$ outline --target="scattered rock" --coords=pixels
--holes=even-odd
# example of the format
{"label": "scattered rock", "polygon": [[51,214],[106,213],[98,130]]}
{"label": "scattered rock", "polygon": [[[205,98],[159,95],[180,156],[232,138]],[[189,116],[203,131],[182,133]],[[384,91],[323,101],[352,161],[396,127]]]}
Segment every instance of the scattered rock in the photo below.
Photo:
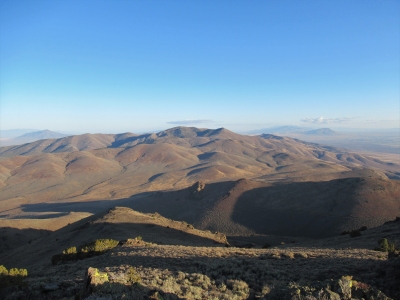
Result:
{"label": "scattered rock", "polygon": [[201,193],[204,189],[205,187],[205,183],[201,181],[198,181],[189,188],[189,192],[190,196],[196,199],[200,199],[201,197]]}
{"label": "scattered rock", "polygon": [[60,288],[60,286],[56,283],[46,283],[42,288],[44,292],[47,292],[54,291]]}
{"label": "scattered rock", "polygon": [[90,295],[96,287],[96,286],[101,285],[109,281],[108,278],[108,274],[104,272],[101,272],[96,268],[89,267],[85,275],[85,280],[82,292],[83,299],[86,296]]}
{"label": "scattered rock", "polygon": [[301,300],[305,299],[310,300],[318,300],[322,299],[327,300],[359,300],[363,299],[384,300],[392,300],[379,290],[372,288],[366,284],[352,280],[352,276],[343,276],[337,280],[327,280],[320,282],[314,282],[307,285],[300,285],[296,283],[291,283],[287,286],[278,286],[271,291],[267,296],[266,299],[274,299]]}
{"label": "scattered rock", "polygon": [[137,239],[139,238],[130,239],[129,237],[129,239],[121,241],[120,240],[120,245],[137,246],[142,246],[146,244],[142,239]]}

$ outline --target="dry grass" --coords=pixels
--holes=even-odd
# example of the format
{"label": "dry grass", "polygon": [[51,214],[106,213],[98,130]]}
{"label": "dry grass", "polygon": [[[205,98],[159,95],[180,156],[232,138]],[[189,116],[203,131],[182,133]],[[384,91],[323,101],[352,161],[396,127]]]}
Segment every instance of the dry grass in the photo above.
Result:
{"label": "dry grass", "polygon": [[[377,287],[387,293],[396,293],[389,260],[379,252],[364,249],[344,250],[316,249],[311,248],[261,249],[218,248],[150,245],[135,246],[126,244],[116,248],[100,257],[95,257],[72,263],[67,263],[41,269],[36,277],[30,278],[30,285],[35,286],[38,281],[56,283],[61,287],[64,282],[77,282],[74,292],[80,291],[85,270],[89,267],[95,267],[108,274],[109,283],[93,292],[99,296],[112,294],[113,299],[119,299],[122,295],[131,296],[138,292],[132,285],[132,278],[142,286],[142,290],[151,291],[155,290],[165,294],[174,295],[180,299],[254,299],[254,297],[264,297],[278,289],[288,286],[292,281],[304,286],[313,282],[340,278],[344,275],[352,275],[354,280]],[[66,292],[65,289],[59,288],[57,293]],[[382,271],[388,271],[387,275],[382,275]]]}
{"label": "dry grass", "polygon": [[[94,288],[88,299],[99,297],[110,297],[114,299],[147,299],[150,294],[170,299],[285,299],[283,295],[297,291],[304,293],[318,290],[323,283],[332,285],[343,276],[353,276],[354,285],[360,287],[376,287],[396,300],[400,297],[400,293],[397,282],[400,278],[399,267],[399,259],[388,260],[388,253],[371,250],[378,245],[379,239],[384,237],[389,240],[398,241],[400,237],[399,222],[393,222],[382,227],[364,231],[360,237],[339,236],[335,238],[304,243],[288,244],[266,249],[248,249],[232,247],[199,247],[175,245],[159,245],[138,239],[130,239],[101,256],[70,262],[63,262],[49,267],[51,252],[43,248],[47,258],[45,262],[32,265],[28,270],[30,275],[26,287],[22,289],[21,293],[31,292],[31,299],[43,299],[44,295],[50,298],[74,297],[84,289],[84,278],[86,270],[90,267],[96,267],[107,276],[108,282]],[[132,211],[125,208],[118,208],[93,221],[91,226],[100,220],[108,220]],[[150,215],[156,222],[175,222],[156,215]],[[137,216],[145,219],[146,215],[134,212]],[[186,223],[176,222],[182,226],[187,227]]]}

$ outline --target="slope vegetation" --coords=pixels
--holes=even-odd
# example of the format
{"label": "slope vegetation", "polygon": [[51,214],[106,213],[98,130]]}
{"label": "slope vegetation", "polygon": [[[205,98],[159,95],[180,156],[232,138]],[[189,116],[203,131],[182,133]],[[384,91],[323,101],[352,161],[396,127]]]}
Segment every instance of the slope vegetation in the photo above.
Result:
{"label": "slope vegetation", "polygon": [[[124,208],[116,208],[110,212],[89,220],[85,225],[80,222],[32,243],[32,247],[21,247],[9,257],[6,266],[10,264],[19,268],[28,268],[30,276],[20,288],[0,289],[0,297],[28,295],[30,299],[95,298],[172,299],[268,299],[316,299],[398,299],[400,295],[398,280],[399,257],[389,257],[388,253],[372,250],[378,245],[377,241],[383,237],[391,241],[399,240],[400,222],[395,222],[370,230],[363,231],[361,236],[354,238],[343,236],[298,244],[284,245],[267,249],[241,249],[234,247],[190,247],[177,244],[165,245],[142,243],[127,243],[120,245],[101,255],[85,259],[58,263],[54,265],[49,264],[50,257],[54,251],[48,247],[48,241],[55,238],[55,247],[61,248],[59,244],[71,245],[86,237],[89,232],[98,236],[102,236],[98,232],[101,226],[106,230],[111,220],[116,237],[123,236],[120,231],[127,224],[114,222],[116,217],[123,217],[123,222],[134,217],[138,222],[132,222],[132,226],[147,225],[156,225],[147,229],[145,233],[153,233],[156,239],[162,238],[165,231],[159,232],[157,225],[143,215]],[[162,223],[173,221],[160,218]],[[39,243],[47,243],[38,248]],[[136,230],[132,230],[131,234],[136,234]]]}

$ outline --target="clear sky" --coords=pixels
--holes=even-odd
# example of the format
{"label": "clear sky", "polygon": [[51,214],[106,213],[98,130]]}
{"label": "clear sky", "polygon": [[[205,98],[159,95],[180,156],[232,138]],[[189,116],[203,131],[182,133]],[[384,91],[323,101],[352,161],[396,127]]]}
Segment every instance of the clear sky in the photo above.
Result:
{"label": "clear sky", "polygon": [[0,129],[30,128],[69,132],[142,132],[164,129],[180,125],[213,128],[223,127],[236,131],[242,131],[282,125],[292,125],[322,127],[379,128],[400,127],[400,1],[393,0],[379,1],[375,0],[261,1],[183,1],[73,0],[45,1],[1,0],[0,5],[1,49],[0,80]]}

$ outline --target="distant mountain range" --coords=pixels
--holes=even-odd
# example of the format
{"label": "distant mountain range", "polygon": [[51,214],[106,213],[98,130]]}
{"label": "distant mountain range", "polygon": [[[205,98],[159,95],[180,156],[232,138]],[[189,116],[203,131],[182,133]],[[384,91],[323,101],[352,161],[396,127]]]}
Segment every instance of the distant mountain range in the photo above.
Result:
{"label": "distant mountain range", "polygon": [[3,139],[10,139],[15,138],[19,136],[23,135],[27,133],[38,131],[37,129],[11,129],[9,130],[0,130],[0,138]]}
{"label": "distant mountain range", "polygon": [[60,138],[68,136],[65,134],[60,133],[48,130],[43,130],[41,131],[30,132],[17,137],[14,139],[37,139],[35,140],[41,139],[45,139]]}
{"label": "distant mountain range", "polygon": [[329,128],[325,128],[313,129],[307,127],[291,126],[276,126],[278,127],[265,128],[248,132],[250,134],[261,134],[265,133],[269,134],[288,135],[295,134],[300,135],[305,134],[303,135],[308,135],[329,136],[337,135],[339,134],[335,131]]}
{"label": "distant mountain range", "polygon": [[[54,212],[66,209],[72,211],[97,212],[112,205],[123,204],[146,212],[158,211],[170,218],[195,224],[198,228],[241,235],[256,233],[283,235],[300,235],[312,237],[330,236],[357,226],[377,226],[399,215],[400,182],[388,178],[400,178],[400,164],[393,162],[387,162],[341,149],[270,134],[256,136],[240,135],[223,128],[215,129],[203,129],[191,127],[176,127],[156,133],[139,135],[131,133],[113,134],[86,134],[54,139],[45,139],[22,145],[0,148],[0,199],[2,211],[8,213],[18,209],[27,213]],[[297,220],[296,226],[286,221],[290,219]],[[89,203],[97,200],[95,206]]]}
{"label": "distant mountain range", "polygon": [[[394,242],[400,239],[398,221],[381,225],[400,216],[400,179],[400,165],[397,160],[380,160],[361,153],[269,133],[253,136],[238,134],[223,128],[205,129],[190,127],[176,127],[151,134],[87,134],[39,140],[31,143],[0,148],[0,254],[8,268],[27,268],[32,280],[27,280],[21,288],[0,288],[0,295],[17,298],[25,291],[35,299],[56,298],[78,296],[91,285],[84,270],[91,266],[97,267],[111,280],[97,290],[102,294],[86,297],[99,300],[105,290],[117,299],[130,294],[135,299],[159,298],[168,299],[195,299],[185,294],[171,295],[171,286],[183,292],[182,285],[193,281],[193,295],[199,295],[199,286],[204,287],[204,298],[233,299],[219,283],[210,294],[209,279],[221,273],[221,283],[230,278],[247,279],[253,291],[263,289],[267,275],[274,284],[279,280],[289,283],[299,279],[319,283],[314,290],[305,285],[309,292],[328,290],[321,279],[350,274],[356,276],[353,284],[359,286],[361,276],[365,276],[366,295],[371,295],[371,279],[389,291],[389,284],[397,290],[396,274],[399,268],[384,252],[372,251],[383,237]],[[81,255],[73,253],[73,246],[87,245],[95,239],[115,239],[119,245],[102,255],[76,261]],[[331,134],[330,129],[304,130],[300,138],[321,134]],[[132,284],[132,273],[152,283],[151,290],[142,285]],[[292,299],[299,289],[287,289],[290,297],[283,296],[281,287],[272,299]],[[39,138],[58,136],[51,132],[36,132],[20,138]],[[327,279],[328,284],[340,288],[346,276],[333,285],[332,279]],[[240,299],[253,299],[256,294],[241,294]],[[345,299],[332,291],[329,299]],[[359,290],[353,288],[355,299],[361,299]],[[158,292],[161,285],[168,293]],[[375,292],[382,299],[388,299],[381,293]],[[181,278],[171,282],[172,275]],[[332,139],[318,136],[322,141]],[[153,280],[157,276],[165,281]],[[69,260],[58,262],[61,257]],[[215,296],[216,289],[222,293]],[[271,294],[268,286],[267,297]]]}
{"label": "distant mountain range", "polygon": [[333,136],[338,134],[337,132],[332,130],[333,129],[327,128],[322,128],[313,130],[305,131],[304,130],[303,134],[310,135],[316,135],[329,136]]}
{"label": "distant mountain range", "polygon": [[[22,144],[34,142],[39,140],[48,139],[54,139],[63,138],[69,135],[48,130],[34,131],[27,131],[30,129],[18,129],[16,130],[5,130],[1,132],[1,136],[2,140],[0,140],[0,146],[20,145]],[[19,133],[24,133],[17,136],[13,136]]]}

